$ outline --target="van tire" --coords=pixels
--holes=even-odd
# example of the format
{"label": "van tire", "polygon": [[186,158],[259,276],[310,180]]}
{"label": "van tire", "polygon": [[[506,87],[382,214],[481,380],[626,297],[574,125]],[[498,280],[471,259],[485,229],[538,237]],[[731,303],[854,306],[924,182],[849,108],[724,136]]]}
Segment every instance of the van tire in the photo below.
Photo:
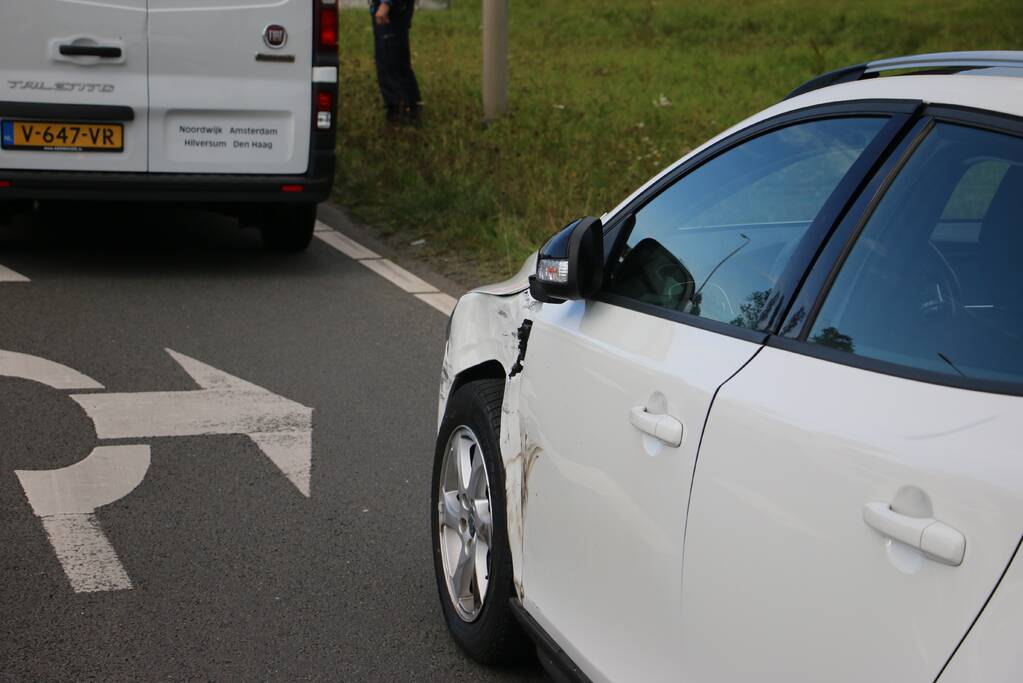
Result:
{"label": "van tire", "polygon": [[299,204],[297,205],[281,205],[267,208],[260,220],[260,227],[264,246],[276,251],[297,252],[304,251],[310,244],[314,231],[316,219],[316,204]]}

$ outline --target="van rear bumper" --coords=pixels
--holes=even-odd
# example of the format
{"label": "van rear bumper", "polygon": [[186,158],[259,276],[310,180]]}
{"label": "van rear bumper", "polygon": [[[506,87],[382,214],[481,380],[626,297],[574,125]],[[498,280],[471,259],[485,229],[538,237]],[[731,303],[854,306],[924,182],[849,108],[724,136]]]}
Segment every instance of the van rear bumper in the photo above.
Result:
{"label": "van rear bumper", "polygon": [[330,152],[313,161],[314,172],[301,175],[160,174],[156,173],[124,173],[0,170],[0,203],[9,200],[86,200],[218,204],[227,203],[319,203],[329,198],[334,178],[334,156]]}

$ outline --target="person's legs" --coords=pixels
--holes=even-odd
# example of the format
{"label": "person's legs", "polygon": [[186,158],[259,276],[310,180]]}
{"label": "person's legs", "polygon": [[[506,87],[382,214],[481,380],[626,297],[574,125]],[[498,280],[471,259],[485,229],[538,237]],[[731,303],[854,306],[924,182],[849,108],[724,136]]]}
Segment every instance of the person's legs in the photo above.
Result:
{"label": "person's legs", "polygon": [[405,34],[405,41],[407,45],[407,31],[396,31],[393,23],[382,26],[377,25],[374,21],[373,28],[374,33],[375,61],[379,87],[387,112],[388,120],[396,121],[400,115],[403,106],[404,96],[403,85],[401,77],[400,62],[396,62],[396,49],[401,41],[401,33]]}
{"label": "person's legs", "polygon": [[402,18],[404,39],[401,48],[403,52],[400,56],[401,62],[401,76],[403,93],[405,102],[414,114],[418,113],[419,104],[422,98],[417,78],[411,64],[411,53],[409,36],[414,12],[414,2],[410,0]]}
{"label": "person's legs", "polygon": [[419,85],[411,65],[411,53],[409,35],[414,9],[414,5],[410,2],[405,6],[395,3],[391,13],[391,19],[388,24],[381,26],[374,24],[375,53],[378,81],[388,114],[388,119],[392,121],[407,115],[413,120],[417,118],[421,96]]}

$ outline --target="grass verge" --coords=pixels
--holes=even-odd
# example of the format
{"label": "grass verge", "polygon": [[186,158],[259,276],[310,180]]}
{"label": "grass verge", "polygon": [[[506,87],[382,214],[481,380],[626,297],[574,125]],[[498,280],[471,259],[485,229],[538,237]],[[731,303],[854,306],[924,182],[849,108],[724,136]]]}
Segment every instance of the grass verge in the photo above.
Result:
{"label": "grass verge", "polygon": [[510,12],[510,113],[489,127],[481,126],[481,1],[454,0],[451,11],[417,13],[412,34],[414,64],[427,103],[421,129],[392,131],[385,126],[375,78],[370,17],[366,9],[342,12],[342,74],[336,201],[401,245],[427,240],[416,249],[446,275],[469,285],[515,271],[523,258],[570,218],[607,211],[653,174],[722,129],[778,100],[799,83],[830,69],[875,58],[930,51],[1021,48],[1023,5],[1017,0],[745,0],[514,0]]}

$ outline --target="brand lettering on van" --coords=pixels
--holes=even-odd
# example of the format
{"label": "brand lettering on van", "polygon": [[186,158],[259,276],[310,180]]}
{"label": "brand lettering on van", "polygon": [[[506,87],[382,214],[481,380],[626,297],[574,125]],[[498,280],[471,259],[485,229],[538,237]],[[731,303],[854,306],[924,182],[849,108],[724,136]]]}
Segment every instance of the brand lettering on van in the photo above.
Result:
{"label": "brand lettering on van", "polygon": [[8,88],[14,90],[29,90],[96,93],[111,93],[115,91],[115,86],[111,84],[75,82],[52,82],[25,80],[7,80]]}

